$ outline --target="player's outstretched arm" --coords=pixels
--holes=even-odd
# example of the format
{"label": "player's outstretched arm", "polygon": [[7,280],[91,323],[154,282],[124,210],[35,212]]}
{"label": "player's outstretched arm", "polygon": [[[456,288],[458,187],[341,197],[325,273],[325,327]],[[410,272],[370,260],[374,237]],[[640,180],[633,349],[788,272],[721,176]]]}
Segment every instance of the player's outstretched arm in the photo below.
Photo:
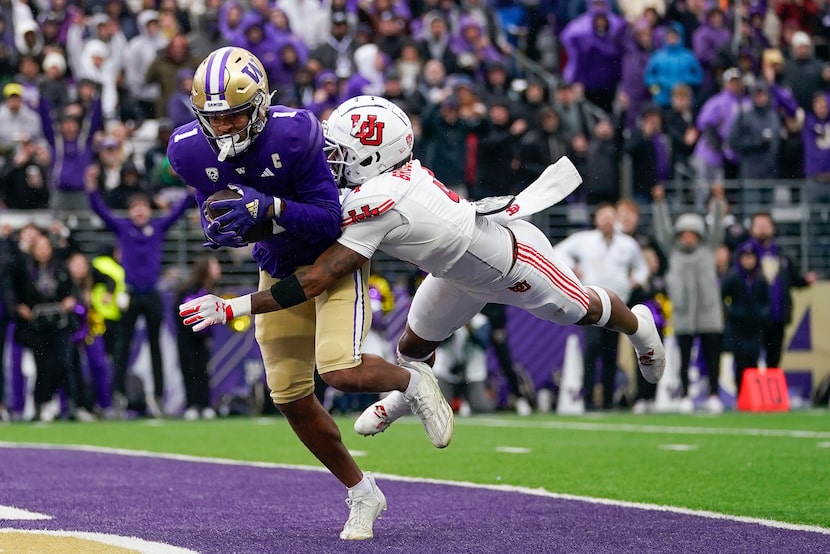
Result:
{"label": "player's outstretched arm", "polygon": [[307,269],[291,275],[275,283],[270,289],[234,298],[226,299],[210,294],[199,297],[179,306],[179,314],[184,324],[192,327],[195,333],[212,325],[223,324],[236,317],[271,312],[292,307],[320,295],[338,280],[362,267],[367,261],[366,257],[336,242],[320,255],[312,266]]}

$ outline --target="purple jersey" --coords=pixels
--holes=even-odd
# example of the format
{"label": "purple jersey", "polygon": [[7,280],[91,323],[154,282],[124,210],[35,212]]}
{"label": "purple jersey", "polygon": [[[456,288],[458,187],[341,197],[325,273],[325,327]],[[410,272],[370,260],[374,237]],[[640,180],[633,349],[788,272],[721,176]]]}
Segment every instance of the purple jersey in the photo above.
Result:
{"label": "purple jersey", "polygon": [[293,274],[297,266],[311,264],[340,234],[340,206],[337,188],[323,152],[324,142],[321,125],[315,116],[307,110],[273,106],[269,112],[269,119],[263,131],[241,155],[220,162],[196,120],[176,129],[171,137],[167,151],[172,169],[189,185],[196,189],[196,198],[200,205],[211,194],[232,184],[241,184],[284,200],[284,209],[276,222],[286,230],[254,245],[253,256],[261,268],[277,279]]}

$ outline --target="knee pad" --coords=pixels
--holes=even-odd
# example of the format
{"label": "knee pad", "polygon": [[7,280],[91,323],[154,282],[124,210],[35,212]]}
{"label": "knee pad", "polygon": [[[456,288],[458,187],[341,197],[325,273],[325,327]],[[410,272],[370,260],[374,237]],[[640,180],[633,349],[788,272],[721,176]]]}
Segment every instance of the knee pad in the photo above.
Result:
{"label": "knee pad", "polygon": [[605,327],[610,319],[611,313],[611,300],[607,291],[601,287],[589,285],[585,287],[596,292],[601,302],[602,311],[597,322],[592,325],[599,327]]}

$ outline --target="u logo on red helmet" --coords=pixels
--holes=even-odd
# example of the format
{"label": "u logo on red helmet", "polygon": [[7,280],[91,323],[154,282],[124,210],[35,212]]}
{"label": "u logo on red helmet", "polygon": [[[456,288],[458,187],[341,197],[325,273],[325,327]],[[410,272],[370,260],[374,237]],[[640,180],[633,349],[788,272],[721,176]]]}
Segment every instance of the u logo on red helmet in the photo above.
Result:
{"label": "u logo on red helmet", "polygon": [[361,120],[361,114],[352,114],[351,118],[352,122],[352,127],[354,131],[354,136],[360,140],[361,144],[369,146],[378,146],[382,144],[383,136],[384,122],[378,122],[376,115],[367,115],[365,120]]}

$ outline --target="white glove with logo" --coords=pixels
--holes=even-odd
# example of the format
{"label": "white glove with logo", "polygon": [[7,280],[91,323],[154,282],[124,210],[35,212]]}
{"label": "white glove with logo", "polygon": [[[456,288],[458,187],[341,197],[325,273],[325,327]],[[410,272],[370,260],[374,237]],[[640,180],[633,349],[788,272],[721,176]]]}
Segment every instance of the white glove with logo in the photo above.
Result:
{"label": "white glove with logo", "polygon": [[192,326],[194,332],[198,332],[210,326],[218,324],[224,324],[236,317],[250,314],[251,304],[250,295],[235,298],[225,299],[212,294],[208,294],[189,301],[179,306],[179,314],[185,325]]}

